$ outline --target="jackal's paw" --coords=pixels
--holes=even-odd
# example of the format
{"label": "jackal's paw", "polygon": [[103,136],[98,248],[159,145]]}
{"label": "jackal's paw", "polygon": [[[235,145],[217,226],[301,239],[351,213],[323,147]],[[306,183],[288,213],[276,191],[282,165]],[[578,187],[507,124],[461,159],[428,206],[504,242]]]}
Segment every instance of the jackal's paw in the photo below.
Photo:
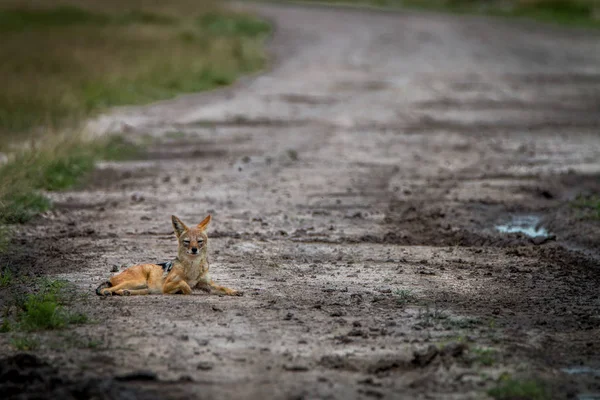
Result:
{"label": "jackal's paw", "polygon": [[244,294],[244,292],[243,291],[235,290],[231,290],[228,294],[228,295],[233,296],[243,296]]}
{"label": "jackal's paw", "polygon": [[96,294],[100,296],[105,296],[110,295],[105,293],[105,291],[113,285],[108,281],[106,281],[99,285],[96,289]]}
{"label": "jackal's paw", "polygon": [[129,290],[125,289],[123,289],[121,295],[124,296],[130,296],[131,294]]}
{"label": "jackal's paw", "polygon": [[112,292],[111,291],[107,289],[104,289],[101,291],[101,295],[104,296],[112,296]]}

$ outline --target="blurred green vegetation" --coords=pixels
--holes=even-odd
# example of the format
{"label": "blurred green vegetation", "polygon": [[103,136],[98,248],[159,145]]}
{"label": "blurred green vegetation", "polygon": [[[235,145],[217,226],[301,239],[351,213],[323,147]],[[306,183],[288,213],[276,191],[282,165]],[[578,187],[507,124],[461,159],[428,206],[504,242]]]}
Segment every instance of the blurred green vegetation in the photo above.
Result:
{"label": "blurred green vegetation", "polygon": [[580,211],[580,216],[585,219],[600,219],[600,195],[580,195],[570,204],[574,207]]}
{"label": "blurred green vegetation", "polygon": [[517,399],[530,400],[543,400],[551,398],[548,391],[543,383],[537,380],[531,379],[523,380],[511,378],[509,375],[503,375],[500,380],[497,386],[489,390],[488,394],[495,399],[500,400],[513,400]]}
{"label": "blurred green vegetation", "polygon": [[92,141],[86,140],[79,132],[71,133],[62,132],[62,134],[48,133],[38,142],[38,146],[34,148],[26,148],[13,154],[11,160],[0,168],[0,224],[15,224],[27,222],[37,215],[51,208],[51,201],[40,192],[63,190],[79,184],[94,169],[95,163],[99,160],[117,160],[137,158],[142,156],[144,150],[141,146],[128,142],[121,136],[112,135]]}
{"label": "blurred green vegetation", "polygon": [[568,25],[592,27],[600,27],[600,2],[596,0],[305,0],[326,3],[368,5],[380,7],[400,7],[446,11],[457,13],[477,14],[516,17],[523,17],[548,22],[558,23]]}
{"label": "blurred green vegetation", "polygon": [[83,136],[79,124],[87,118],[111,106],[145,103],[172,97],[178,94],[206,90],[230,84],[241,75],[259,70],[267,64],[263,44],[271,29],[269,24],[251,15],[234,11],[215,0],[173,0],[166,2],[147,0],[3,0],[0,4],[0,52],[2,59],[0,66],[0,202],[0,242],[6,245],[7,225],[26,222],[36,215],[49,209],[52,205],[42,192],[62,190],[79,184],[100,159],[125,159],[138,156],[142,149],[118,137],[90,140]]}
{"label": "blurred green vegetation", "polygon": [[168,98],[180,93],[201,91],[232,83],[240,75],[263,68],[266,62],[262,46],[263,40],[270,32],[270,25],[250,15],[231,11],[210,0],[155,2],[148,0],[105,0],[71,1],[31,0],[25,3],[9,1],[0,2],[0,52],[3,56],[0,73],[3,89],[0,93],[0,151],[6,151],[7,143],[12,143],[17,135],[22,137],[41,127],[57,129],[65,125],[71,125],[97,111],[111,106],[142,103]]}

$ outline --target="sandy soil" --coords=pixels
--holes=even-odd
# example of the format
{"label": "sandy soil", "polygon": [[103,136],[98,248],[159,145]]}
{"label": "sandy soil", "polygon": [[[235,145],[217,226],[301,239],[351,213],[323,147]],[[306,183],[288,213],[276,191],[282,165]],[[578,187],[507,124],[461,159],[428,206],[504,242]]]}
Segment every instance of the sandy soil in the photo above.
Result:
{"label": "sandy soil", "polygon": [[[260,6],[257,10],[278,25],[270,47],[276,61],[270,71],[224,91],[184,97],[145,107],[120,109],[93,122],[94,130],[124,132],[133,140],[151,141],[148,159],[103,164],[83,189],[53,195],[58,207],[22,230],[30,273],[49,274],[74,282],[86,295],[78,305],[98,322],[61,333],[41,334],[48,343],[58,340],[63,346],[44,346],[36,354],[72,380],[119,377],[125,391],[106,390],[104,398],[219,398],[223,399],[484,398],[502,374],[541,379],[555,398],[598,398],[600,394],[600,224],[569,204],[576,195],[600,191],[600,37],[597,32],[570,30],[507,20],[411,13],[371,12],[290,6]],[[177,251],[169,215],[176,214],[186,222],[197,223],[209,213],[214,216],[209,231],[212,276],[219,283],[245,291],[245,297],[191,296],[97,298],[92,290],[110,275],[112,265],[171,260]],[[494,228],[516,216],[535,218],[549,233],[548,238],[500,233]],[[102,343],[94,349],[70,344],[73,336]],[[0,347],[5,354],[16,353],[2,337]],[[570,375],[564,368],[580,367]]]}

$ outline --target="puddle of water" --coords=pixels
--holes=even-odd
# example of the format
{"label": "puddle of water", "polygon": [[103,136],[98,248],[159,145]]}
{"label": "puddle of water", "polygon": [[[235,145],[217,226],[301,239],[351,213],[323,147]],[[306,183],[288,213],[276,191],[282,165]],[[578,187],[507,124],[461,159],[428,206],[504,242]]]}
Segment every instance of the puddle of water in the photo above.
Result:
{"label": "puddle of water", "polygon": [[570,375],[585,375],[600,376],[600,369],[588,367],[581,367],[577,366],[579,367],[572,367],[562,368],[561,371],[566,373]]}
{"label": "puddle of water", "polygon": [[600,400],[600,393],[583,393],[585,394],[581,394],[577,395],[577,400]]}
{"label": "puddle of water", "polygon": [[531,215],[523,215],[521,216],[513,216],[511,220],[508,223],[496,225],[495,229],[503,233],[521,233],[531,237],[539,237],[537,236],[549,237],[550,233],[545,228],[541,227],[537,228],[541,218]]}
{"label": "puddle of water", "polygon": [[[590,375],[595,377],[600,376],[600,368],[595,368],[583,366],[577,366],[571,367],[561,368],[561,371],[566,373],[570,375]],[[577,400],[600,400],[600,393],[579,393],[577,396]]]}

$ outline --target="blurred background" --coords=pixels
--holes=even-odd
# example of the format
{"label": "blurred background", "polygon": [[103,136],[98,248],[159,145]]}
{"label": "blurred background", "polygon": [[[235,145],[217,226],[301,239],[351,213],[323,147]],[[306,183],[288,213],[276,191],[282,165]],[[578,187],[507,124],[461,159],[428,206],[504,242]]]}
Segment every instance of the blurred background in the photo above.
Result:
{"label": "blurred background", "polygon": [[[81,122],[113,106],[141,104],[174,97],[179,94],[207,90],[232,84],[238,77],[264,69],[269,64],[264,44],[272,29],[268,21],[240,10],[234,4],[212,0],[174,0],[166,2],[143,0],[3,0],[0,4],[0,53],[2,60],[0,64],[0,163],[0,220],[9,223],[24,222],[50,206],[38,190],[60,190],[73,186],[92,170],[96,160],[129,157],[138,149],[120,137],[90,141],[82,133]],[[600,28],[600,0],[332,0],[322,3],[433,10],[446,12],[521,17],[558,24]]]}
{"label": "blurred background", "polygon": [[240,76],[264,68],[266,60],[263,42],[272,29],[267,22],[251,15],[234,11],[217,0],[176,0],[165,2],[146,0],[41,0],[0,2],[0,79],[2,86],[0,93],[0,160],[4,164],[0,171],[0,222],[14,223],[27,221],[35,214],[48,209],[49,203],[38,194],[39,190],[61,190],[74,185],[92,170],[96,159],[131,157],[132,147],[118,138],[91,141],[83,138],[81,125],[82,121],[112,106],[140,104],[173,97],[179,94],[207,90],[230,84]]}

